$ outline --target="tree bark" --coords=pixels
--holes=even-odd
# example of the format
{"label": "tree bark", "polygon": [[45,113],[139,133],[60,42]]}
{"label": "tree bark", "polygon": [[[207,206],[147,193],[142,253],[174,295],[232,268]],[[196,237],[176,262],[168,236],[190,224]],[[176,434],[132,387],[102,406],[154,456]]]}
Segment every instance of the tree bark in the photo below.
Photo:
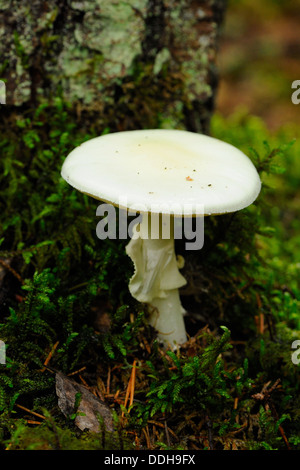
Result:
{"label": "tree bark", "polygon": [[93,115],[112,131],[157,127],[180,128],[208,134],[210,118],[214,108],[214,99],[218,81],[216,62],[219,32],[226,5],[226,0],[77,0],[0,0],[0,77],[6,84],[6,105],[23,109],[35,107],[58,96],[71,103],[79,114]]}

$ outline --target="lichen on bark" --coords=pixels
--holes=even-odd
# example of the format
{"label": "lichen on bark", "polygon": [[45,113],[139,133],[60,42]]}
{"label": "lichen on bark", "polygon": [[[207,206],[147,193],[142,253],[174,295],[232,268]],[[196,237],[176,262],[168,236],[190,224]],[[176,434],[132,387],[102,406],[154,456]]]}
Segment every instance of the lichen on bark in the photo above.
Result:
{"label": "lichen on bark", "polygon": [[[212,108],[217,75],[215,65],[218,32],[226,0],[204,0],[197,2],[193,0],[101,0],[80,1],[44,0],[2,1],[0,3],[0,53],[2,57],[1,79],[6,80],[7,104],[32,107],[45,100],[49,100],[59,93],[67,101],[87,111],[97,111],[110,117],[114,107],[117,128],[142,127],[153,125],[164,127],[179,127],[201,132],[206,130]],[[138,120],[139,110],[133,107],[145,99],[147,90],[148,97]],[[134,116],[131,124],[125,116],[129,114]]]}

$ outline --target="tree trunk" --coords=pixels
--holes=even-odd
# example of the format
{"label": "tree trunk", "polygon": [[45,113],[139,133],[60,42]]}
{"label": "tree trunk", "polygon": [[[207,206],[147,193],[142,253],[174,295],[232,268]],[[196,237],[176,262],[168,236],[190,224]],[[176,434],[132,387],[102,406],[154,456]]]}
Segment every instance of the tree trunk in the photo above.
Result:
{"label": "tree trunk", "polygon": [[225,8],[226,0],[77,0],[0,0],[0,52],[1,56],[0,77],[6,84],[6,113],[11,106],[21,110],[33,108],[58,96],[69,102],[80,116],[94,116],[102,126],[108,127],[112,131],[157,127],[180,128],[208,134],[210,118],[214,107],[214,99],[217,82],[216,56],[219,30]]}

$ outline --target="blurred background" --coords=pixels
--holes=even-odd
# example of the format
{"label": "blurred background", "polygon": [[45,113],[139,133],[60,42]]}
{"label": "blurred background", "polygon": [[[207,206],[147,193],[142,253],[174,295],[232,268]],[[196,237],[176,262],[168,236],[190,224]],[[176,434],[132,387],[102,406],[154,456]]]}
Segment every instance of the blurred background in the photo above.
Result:
{"label": "blurred background", "polygon": [[296,128],[300,123],[300,105],[294,105],[291,100],[292,91],[291,87],[292,81],[300,79],[300,0],[229,0],[226,18],[221,38],[219,56],[220,84],[217,99],[217,108],[225,117],[238,110],[247,109],[251,113],[262,118],[270,130],[275,131],[288,124]]}
{"label": "blurred background", "polygon": [[[300,104],[294,105],[291,98],[294,91],[291,84],[296,80],[300,80],[300,0],[229,0],[219,48],[218,63],[220,80],[216,101],[216,111],[212,120],[212,134],[235,145],[250,156],[253,148],[263,158],[267,158],[268,152],[279,149],[276,159],[277,169],[273,174],[264,174],[262,179],[267,190],[262,198],[267,203],[261,211],[261,222],[270,227],[270,234],[273,233],[268,240],[259,238],[262,257],[270,262],[270,275],[280,283],[294,289],[294,298],[300,301],[300,177]],[[299,324],[299,305],[293,310]]]}

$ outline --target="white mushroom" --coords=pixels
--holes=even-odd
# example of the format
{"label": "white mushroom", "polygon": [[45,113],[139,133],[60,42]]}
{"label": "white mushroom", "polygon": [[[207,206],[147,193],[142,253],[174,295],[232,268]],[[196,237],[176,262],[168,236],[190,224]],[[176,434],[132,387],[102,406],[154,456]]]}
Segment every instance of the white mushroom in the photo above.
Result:
{"label": "white mushroom", "polygon": [[[261,183],[255,167],[247,156],[231,145],[211,137],[181,130],[152,129],[120,132],[105,135],[89,140],[73,150],[65,160],[62,170],[62,176],[71,186],[100,200],[143,214],[142,221],[135,227],[135,235],[126,247],[126,251],[134,263],[135,271],[129,285],[130,291],[134,298],[148,305],[150,323],[157,329],[159,338],[164,344],[173,348],[184,343],[187,339],[183,316],[184,310],[181,304],[178,289],[187,282],[179,271],[183,260],[179,263],[174,250],[174,233],[170,232],[168,239],[163,238],[158,223],[159,219],[151,214],[171,215],[175,217],[213,215],[238,211],[250,205],[257,197],[261,188]],[[156,234],[156,238],[151,237],[151,231]]]}

